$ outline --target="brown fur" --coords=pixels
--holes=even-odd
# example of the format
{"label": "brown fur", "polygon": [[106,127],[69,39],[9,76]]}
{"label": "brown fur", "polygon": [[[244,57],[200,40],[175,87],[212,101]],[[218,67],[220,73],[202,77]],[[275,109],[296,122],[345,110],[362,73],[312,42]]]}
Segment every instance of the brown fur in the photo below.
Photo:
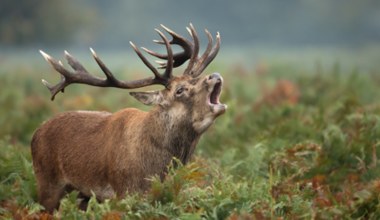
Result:
{"label": "brown fur", "polygon": [[[148,189],[149,183],[148,178],[154,174],[164,178],[167,167],[173,157],[180,159],[183,164],[188,163],[202,133],[211,125],[215,118],[225,111],[225,106],[221,104],[213,105],[208,104],[210,94],[218,79],[207,76],[196,81],[188,76],[175,77],[170,85],[164,90],[152,93],[130,93],[136,98],[146,104],[156,105],[151,111],[145,112],[132,108],[127,108],[112,114],[105,112],[75,111],[60,114],[46,122],[35,132],[31,145],[34,168],[37,180],[39,201],[50,213],[59,206],[59,200],[68,192],[78,189],[83,197],[89,197],[93,191],[100,201],[109,198],[125,196],[125,192],[142,192]],[[185,88],[181,96],[175,93],[179,87]]]}

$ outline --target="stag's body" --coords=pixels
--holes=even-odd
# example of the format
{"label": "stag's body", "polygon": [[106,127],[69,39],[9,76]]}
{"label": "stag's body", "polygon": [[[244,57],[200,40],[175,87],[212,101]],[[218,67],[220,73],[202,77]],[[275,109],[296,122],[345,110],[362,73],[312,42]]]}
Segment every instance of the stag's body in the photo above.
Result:
{"label": "stag's body", "polygon": [[[196,33],[191,24],[189,31],[194,41],[194,45],[164,26],[162,27],[174,38],[170,43],[160,31],[158,31],[163,41],[158,43],[165,44],[168,51],[167,56],[143,49],[152,55],[168,61],[160,66],[167,69],[162,76],[142,55],[140,51],[132,44],[136,52],[143,61],[155,74],[155,78],[147,78],[130,82],[118,81],[92,50],[93,56],[106,75],[106,80],[91,76],[78,61],[66,52],[66,57],[70,64],[76,72],[73,73],[64,68],[60,62],[42,52],[43,56],[63,77],[59,84],[52,86],[43,80],[52,94],[52,98],[71,83],[81,83],[98,86],[109,86],[121,88],[137,88],[154,84],[161,84],[165,86],[164,90],[152,92],[131,92],[130,94],[143,103],[149,105],[156,105],[151,111],[145,112],[132,108],[127,108],[112,114],[107,112],[76,111],[63,113],[44,123],[35,133],[31,144],[34,170],[37,178],[39,202],[50,212],[59,206],[59,201],[64,194],[72,190],[78,190],[83,198],[88,198],[94,193],[99,201],[109,198],[122,197],[128,192],[143,192],[149,188],[149,177],[156,175],[163,179],[171,160],[177,157],[184,165],[188,162],[202,133],[212,124],[216,117],[224,113],[226,106],[218,102],[223,81],[222,77],[216,73],[202,78],[198,77],[215,56],[219,48],[220,38],[217,34],[217,45],[211,48],[212,38],[208,31],[209,44],[203,56],[198,58],[199,45]],[[172,75],[172,68],[180,65],[189,58],[189,65],[182,76],[177,77]],[[177,44],[184,48],[185,52],[173,55],[169,44]]]}
{"label": "stag's body", "polygon": [[[92,190],[99,200],[115,197],[122,197],[126,192],[145,191],[149,185],[147,178],[153,175],[163,177],[167,167],[173,157],[179,158],[184,164],[188,161],[200,136],[192,127],[190,123],[185,121],[177,122],[167,111],[163,112],[159,106],[149,112],[143,112],[137,109],[128,108],[112,114],[105,112],[92,112],[80,111],[63,113],[48,121],[35,133],[32,143],[32,150],[33,158],[44,158],[33,162],[36,169],[36,175],[38,182],[43,183],[49,178],[49,184],[40,184],[38,191],[42,193],[39,197],[43,200],[54,200],[52,208],[56,207],[57,198],[70,189],[77,189],[86,196],[91,196]],[[49,201],[39,201],[43,204],[50,204]]]}

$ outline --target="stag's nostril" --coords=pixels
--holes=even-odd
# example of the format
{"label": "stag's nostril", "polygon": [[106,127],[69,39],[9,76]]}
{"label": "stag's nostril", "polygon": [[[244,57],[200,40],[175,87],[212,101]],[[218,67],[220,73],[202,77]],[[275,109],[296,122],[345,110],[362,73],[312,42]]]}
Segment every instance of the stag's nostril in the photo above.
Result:
{"label": "stag's nostril", "polygon": [[214,79],[220,79],[221,77],[219,73],[214,73],[209,76],[209,80]]}

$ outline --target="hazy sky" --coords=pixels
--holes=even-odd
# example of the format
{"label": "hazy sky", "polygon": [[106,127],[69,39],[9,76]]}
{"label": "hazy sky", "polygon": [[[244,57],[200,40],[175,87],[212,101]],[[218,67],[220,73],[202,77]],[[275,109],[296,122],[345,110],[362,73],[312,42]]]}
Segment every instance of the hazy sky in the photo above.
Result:
{"label": "hazy sky", "polygon": [[364,44],[380,42],[380,1],[374,0],[242,0],[232,1],[202,0],[180,1],[169,0],[145,1],[132,0],[126,1],[121,0],[109,1],[88,1],[84,3],[90,5],[97,18],[95,28],[84,28],[85,31],[78,35],[77,41],[94,41],[108,45],[118,45],[126,39],[140,39],[147,40],[156,35],[152,29],[163,23],[184,34],[186,25],[191,22],[201,31],[205,26],[213,32],[220,31],[226,44],[236,45],[251,44],[298,45],[315,45],[360,46]]}
{"label": "hazy sky", "polygon": [[[377,57],[380,50],[380,0],[238,0],[234,1],[226,0],[156,0],[152,1],[130,0],[115,0],[111,1],[97,0],[68,0],[64,1],[56,0],[20,0],[16,3],[12,0],[3,0],[0,9],[0,49],[18,46],[26,54],[22,47],[26,45],[31,51],[26,60],[36,57],[39,49],[43,48],[61,55],[62,49],[68,49],[77,54],[82,50],[82,57],[89,58],[88,48],[93,47],[103,53],[109,50],[112,56],[116,50],[132,52],[128,41],[134,41],[136,45],[156,49],[155,44],[151,41],[158,37],[154,30],[162,23],[184,36],[188,36],[185,28],[191,21],[199,32],[203,47],[207,40],[202,29],[207,28],[214,34],[219,30],[222,37],[222,50],[218,58],[223,58],[243,61],[248,60],[257,62],[278,57],[292,61],[298,65],[307,56],[311,64],[318,60],[328,60],[332,62],[339,60],[344,60],[352,66],[368,65],[368,63],[378,63]],[[35,33],[34,40],[31,44],[11,44],[6,41],[2,40],[1,36],[12,36],[7,33]],[[44,27],[49,31],[49,35],[39,30],[40,25],[32,22],[46,22]],[[82,22],[74,23],[75,28],[67,24],[72,18],[80,18]],[[67,41],[55,40],[64,35],[72,38]],[[127,59],[116,56],[122,64]],[[30,9],[39,5],[33,14]],[[32,38],[24,36],[24,43]],[[339,50],[339,54],[333,54],[335,49]],[[37,15],[36,21],[29,18]]]}

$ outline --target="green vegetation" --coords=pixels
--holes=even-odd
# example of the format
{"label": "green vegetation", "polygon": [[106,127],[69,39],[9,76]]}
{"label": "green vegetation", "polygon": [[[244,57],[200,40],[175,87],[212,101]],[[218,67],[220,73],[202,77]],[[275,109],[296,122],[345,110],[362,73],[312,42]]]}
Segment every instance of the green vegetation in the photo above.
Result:
{"label": "green vegetation", "polygon": [[[112,200],[100,204],[91,198],[87,211],[78,211],[75,191],[64,198],[59,211],[54,214],[55,218],[71,219],[277,219],[380,219],[380,130],[380,78],[378,73],[341,72],[339,66],[307,72],[296,68],[276,65],[259,66],[254,70],[247,70],[239,65],[232,69],[215,66],[211,68],[223,73],[226,82],[221,99],[230,107],[204,135],[196,151],[196,156],[190,164],[171,170],[163,183],[152,177],[152,189],[144,195],[137,194],[131,195],[120,201]],[[91,88],[84,86],[70,86],[64,95],[60,93],[54,102],[50,102],[48,91],[40,84],[41,70],[20,67],[15,71],[0,70],[0,208],[0,219],[41,218],[48,219],[52,217],[41,212],[42,208],[36,202],[36,191],[29,146],[34,129],[60,111],[79,109],[116,111],[121,108],[135,106],[143,108],[123,91],[112,89]]]}

